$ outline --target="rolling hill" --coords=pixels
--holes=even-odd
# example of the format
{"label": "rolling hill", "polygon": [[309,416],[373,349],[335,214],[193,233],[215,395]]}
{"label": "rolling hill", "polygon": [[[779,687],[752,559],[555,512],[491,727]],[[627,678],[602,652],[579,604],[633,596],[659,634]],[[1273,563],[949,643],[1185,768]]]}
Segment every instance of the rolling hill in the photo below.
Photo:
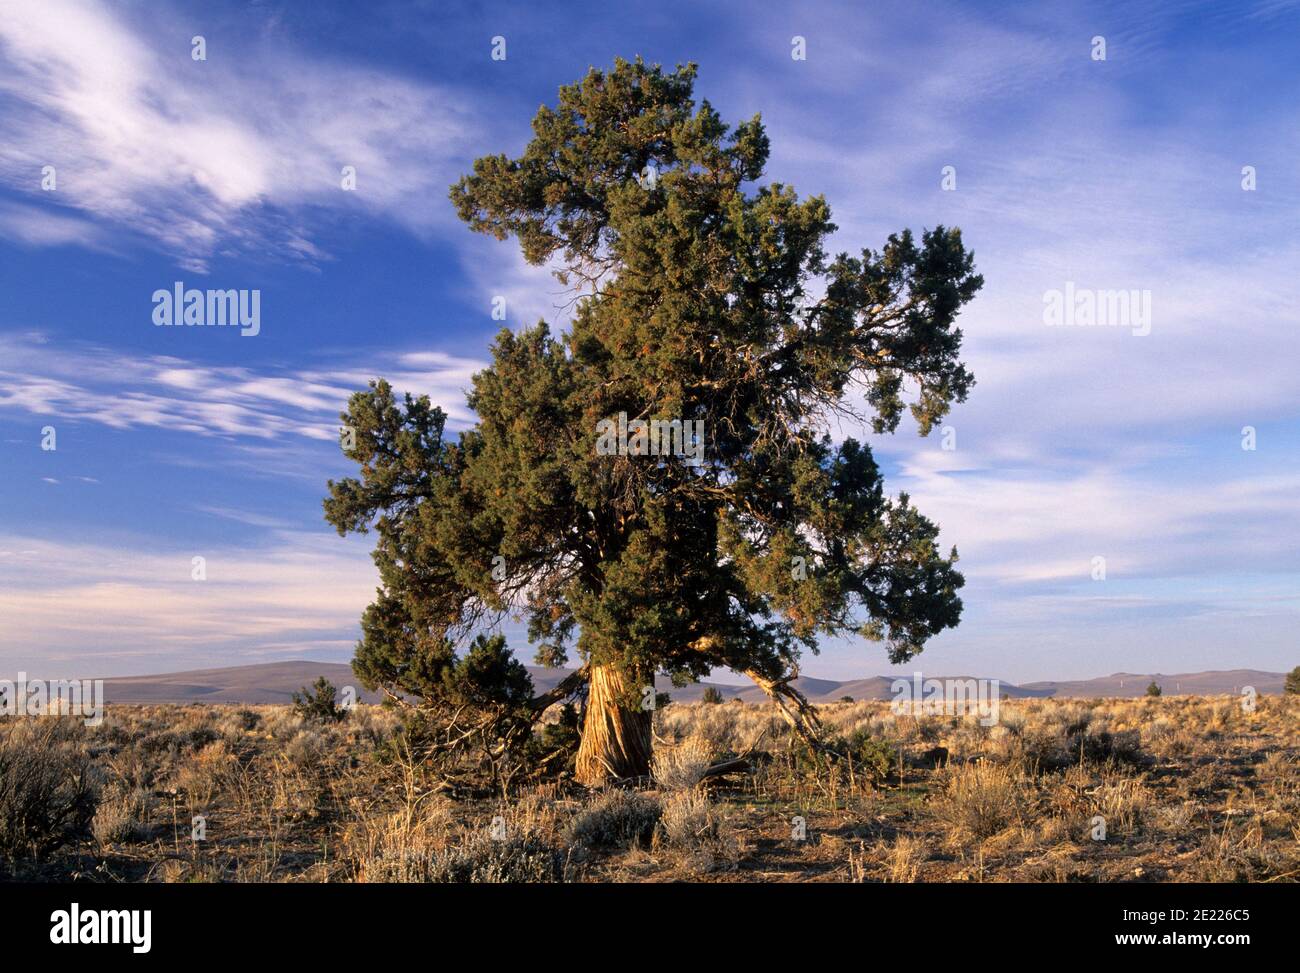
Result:
{"label": "rolling hill", "polygon": [[[107,703],[289,703],[292,693],[324,676],[337,686],[357,685],[359,700],[377,703],[381,695],[361,690],[348,664],[302,661],[283,662],[197,670],[156,675],[106,678],[103,685]],[[1180,674],[1119,673],[1087,680],[1031,682],[1017,685],[1001,681],[1000,692],[1009,697],[1132,697],[1142,695],[1153,680],[1169,695],[1186,694],[1210,695],[1239,692],[1246,685],[1263,694],[1281,693],[1285,674],[1245,669]],[[846,681],[801,677],[793,684],[814,702],[832,702],[848,696],[858,700],[889,700],[891,683],[898,678],[911,679],[910,672],[892,676],[879,676]],[[699,700],[708,686],[715,686],[725,699],[737,698],[746,702],[763,702],[766,697],[757,686],[707,682],[677,688],[664,676],[656,680],[657,688],[679,701]],[[529,667],[537,691],[549,689],[572,670]]]}

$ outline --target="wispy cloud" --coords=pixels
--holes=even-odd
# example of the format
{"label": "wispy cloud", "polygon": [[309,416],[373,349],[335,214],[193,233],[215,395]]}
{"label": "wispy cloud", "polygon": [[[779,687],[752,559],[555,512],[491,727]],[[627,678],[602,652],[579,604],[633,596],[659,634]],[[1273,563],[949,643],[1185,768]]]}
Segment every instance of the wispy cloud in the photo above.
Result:
{"label": "wispy cloud", "polygon": [[[0,18],[0,95],[7,104],[0,118],[0,165],[15,188],[31,191],[47,213],[38,220],[29,208],[0,210],[0,223],[35,245],[96,238],[94,229],[60,206],[157,242],[189,269],[202,271],[215,252],[244,249],[314,261],[324,257],[311,234],[326,205],[336,210],[335,220],[357,212],[379,215],[423,234],[449,215],[445,192],[476,124],[453,89],[416,82],[382,70],[296,54],[285,37],[242,38],[237,51],[211,35],[205,62],[191,59],[190,37],[216,24],[204,15],[183,17],[156,5],[125,10],[89,0],[10,0]],[[56,167],[57,190],[39,191],[44,165]],[[341,189],[343,166],[356,167],[356,191]]]}
{"label": "wispy cloud", "polygon": [[943,537],[960,545],[963,569],[973,581],[1009,586],[1070,583],[1091,584],[1094,557],[1105,557],[1106,579],[1119,583],[1160,579],[1222,576],[1246,568],[1259,575],[1300,574],[1300,559],[1292,539],[1300,534],[1300,509],[1293,500],[1300,492],[1300,472],[1275,472],[1238,448],[1241,459],[1235,466],[1225,463],[1194,481],[1171,485],[1169,472],[1159,467],[1129,468],[1114,462],[1057,462],[1055,466],[986,464],[978,446],[959,455],[935,450],[910,456],[890,484],[908,491],[920,507],[943,526]]}
{"label": "wispy cloud", "polygon": [[[1028,464],[1050,477],[1070,450],[1111,462],[1139,449],[1150,458],[1193,436],[1218,436],[1230,451],[1242,426],[1288,423],[1300,393],[1300,374],[1288,364],[1300,356],[1300,332],[1280,325],[1300,299],[1293,214],[1300,208],[1300,189],[1289,174],[1300,143],[1292,98],[1241,98],[1210,85],[1186,97],[1185,79],[1222,72],[1223,46],[1180,43],[1172,37],[1184,13],[1215,18],[1211,37],[1256,29],[1239,11],[1193,2],[1150,10],[1061,3],[988,17],[948,5],[923,14],[906,5],[882,5],[854,20],[854,30],[835,32],[827,5],[799,6],[777,33],[766,19],[747,20],[746,42],[763,56],[729,61],[704,72],[724,76],[735,100],[762,110],[774,143],[770,175],[827,197],[839,228],[831,249],[879,248],[888,232],[937,224],[960,225],[987,285],[961,318],[965,357],[979,384],[951,417],[963,448],[978,446],[986,463],[1012,475]],[[1050,328],[1043,323],[1044,294],[1068,282],[1090,289],[1149,291],[1152,307],[1151,333],[1143,338],[1119,328]],[[877,441],[880,454],[907,457],[934,447],[903,436]],[[808,61],[792,64],[782,43],[794,32],[808,35]],[[1295,17],[1295,5],[1258,4],[1253,10],[1264,18]],[[1088,43],[1095,33],[1108,38],[1108,61],[1092,62]],[[1249,163],[1259,170],[1260,190],[1242,191],[1240,169]],[[956,191],[941,190],[941,168],[956,168]],[[852,109],[810,112],[809,106],[829,103]],[[941,65],[941,70],[915,71],[917,63]]]}
{"label": "wispy cloud", "polygon": [[9,238],[30,246],[45,247],[75,245],[97,250],[109,250],[107,235],[93,223],[63,210],[53,210],[30,205],[0,202],[0,230]]}
{"label": "wispy cloud", "polygon": [[[0,534],[0,614],[7,622],[0,629],[0,664],[5,670],[22,668],[37,674],[95,676],[126,667],[156,671],[194,666],[196,660],[257,661],[272,655],[329,656],[345,662],[356,632],[357,620],[374,589],[376,574],[362,546],[327,535],[276,531],[255,549],[218,546],[190,550],[145,543],[107,546]],[[194,557],[203,557],[204,580],[194,580]]]}
{"label": "wispy cloud", "polygon": [[332,367],[262,368],[199,365],[173,356],[131,357],[91,344],[53,346],[38,335],[0,337],[0,410],[18,411],[42,417],[96,423],[118,430],[150,428],[201,435],[273,440],[300,437],[315,440],[335,440],[338,436],[338,415],[352,394],[380,375],[388,379],[399,393],[426,394],[447,412],[451,426],[464,426],[473,420],[464,396],[473,374],[485,364],[435,351],[379,354],[369,366],[358,363]]}

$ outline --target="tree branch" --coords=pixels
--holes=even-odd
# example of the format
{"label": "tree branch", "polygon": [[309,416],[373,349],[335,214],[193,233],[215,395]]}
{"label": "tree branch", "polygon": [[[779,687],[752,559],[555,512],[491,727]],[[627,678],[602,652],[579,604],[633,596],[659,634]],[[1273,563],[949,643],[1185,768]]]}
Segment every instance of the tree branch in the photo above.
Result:
{"label": "tree branch", "polygon": [[744,670],[744,674],[753,680],[776,704],[782,716],[800,738],[812,749],[839,757],[839,753],[822,740],[822,726],[814,708],[803,694],[788,684],[795,676],[789,676],[779,679],[771,679],[753,670]]}
{"label": "tree branch", "polygon": [[587,681],[589,677],[588,667],[585,665],[566,677],[552,689],[545,693],[532,699],[529,704],[529,708],[535,715],[539,715],[550,706],[575,694],[583,683]]}

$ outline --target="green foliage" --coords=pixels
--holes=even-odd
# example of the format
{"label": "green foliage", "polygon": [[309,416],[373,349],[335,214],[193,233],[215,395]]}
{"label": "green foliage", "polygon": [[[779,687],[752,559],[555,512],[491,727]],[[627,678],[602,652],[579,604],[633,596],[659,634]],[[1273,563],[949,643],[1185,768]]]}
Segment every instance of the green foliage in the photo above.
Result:
{"label": "green foliage", "polygon": [[1162,694],[1162,687],[1153,680],[1148,686],[1145,691],[1145,695],[1149,697],[1160,697]]}
{"label": "green foliage", "polygon": [[1284,685],[1284,693],[1292,695],[1300,695],[1300,665],[1287,674]]}
{"label": "green foliage", "polygon": [[315,681],[312,688],[302,687],[301,692],[292,693],[294,712],[306,720],[325,724],[341,722],[347,715],[347,710],[336,705],[337,689],[326,677],[322,676]]}
{"label": "green foliage", "polygon": [[[437,651],[416,657],[394,682],[403,692],[420,700],[419,705],[405,711],[401,729],[379,754],[383,761],[405,763],[415,759],[446,781],[477,791],[484,780],[490,780],[494,789],[504,794],[520,774],[553,774],[572,766],[572,750],[576,750],[577,716],[571,705],[562,712],[561,725],[534,733],[534,724],[541,714],[533,704],[532,683],[526,668],[513,658],[502,635],[478,635],[471,641],[468,651],[461,657],[452,650],[450,639],[436,642]],[[352,666],[360,675],[365,663],[359,655]]]}
{"label": "green foliage", "polygon": [[882,782],[887,779],[897,758],[897,745],[887,740],[873,736],[865,729],[856,730],[846,741],[839,742],[838,747],[851,758],[854,773],[858,776],[866,778],[874,783]]}
{"label": "green foliage", "polygon": [[[956,315],[983,284],[956,228],[892,234],[880,250],[828,257],[823,246],[836,228],[824,197],[800,198],[787,184],[760,184],[770,145],[758,116],[729,128],[707,101],[693,101],[694,65],[667,71],[638,60],[591,72],[539,110],[522,156],[486,155],[450,191],[457,211],[473,230],[516,240],[530,263],[553,262],[578,298],[570,331],[554,337],[546,323],[500,333],[468,396],[476,423],[453,438],[427,397],[398,399],[382,379],[353,396],[342,420],[356,435],[347,453],[360,475],[329,484],[325,515],[341,534],[374,530],[381,587],[364,615],[354,668],[360,680],[449,710],[458,703],[524,720],[527,676],[501,644],[458,661],[452,647],[507,612],[524,615],[543,664],[561,665],[573,648],[584,662],[618,667],[639,685],[659,671],[688,682],[722,666],[778,679],[793,674],[802,650],[816,651],[819,638],[856,633],[882,642],[891,661],[904,661],[960,618],[962,576],[937,546],[938,529],[902,495],[888,497],[870,447],[850,438],[837,446],[823,431],[832,419],[852,415],[855,400],[876,432],[894,432],[913,389],[910,411],[922,436],[968,393],[973,380],[960,361]],[[670,457],[600,455],[598,423],[619,415],[705,423],[705,453],[696,467]]]}
{"label": "green foliage", "polygon": [[860,729],[847,736],[830,737],[824,741],[828,751],[815,750],[801,740],[793,740],[786,756],[787,770],[793,780],[813,787],[836,786],[847,787],[851,784],[862,786],[883,784],[896,769],[898,754],[897,742],[871,735],[870,730]]}
{"label": "green foliage", "polygon": [[719,704],[723,702],[723,696],[719,689],[713,686],[709,686],[704,689],[701,699],[703,703],[715,704]]}

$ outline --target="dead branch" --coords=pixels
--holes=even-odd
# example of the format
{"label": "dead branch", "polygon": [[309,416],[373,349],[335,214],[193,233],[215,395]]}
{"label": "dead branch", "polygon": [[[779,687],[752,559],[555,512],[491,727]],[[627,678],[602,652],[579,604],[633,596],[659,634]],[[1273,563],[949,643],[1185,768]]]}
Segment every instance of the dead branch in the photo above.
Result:
{"label": "dead branch", "polygon": [[751,745],[741,754],[736,757],[721,761],[710,766],[700,775],[700,780],[703,780],[749,769],[751,762],[750,758],[766,735],[768,731],[766,726]]}
{"label": "dead branch", "polygon": [[822,727],[815,709],[805,696],[789,684],[794,679],[794,675],[776,679],[769,678],[753,670],[744,670],[744,674],[753,680],[777,706],[782,716],[800,738],[813,750],[839,758],[841,754],[822,740]]}
{"label": "dead branch", "polygon": [[552,689],[530,701],[529,708],[535,715],[539,715],[552,705],[574,695],[589,678],[588,667],[585,665],[566,677]]}

